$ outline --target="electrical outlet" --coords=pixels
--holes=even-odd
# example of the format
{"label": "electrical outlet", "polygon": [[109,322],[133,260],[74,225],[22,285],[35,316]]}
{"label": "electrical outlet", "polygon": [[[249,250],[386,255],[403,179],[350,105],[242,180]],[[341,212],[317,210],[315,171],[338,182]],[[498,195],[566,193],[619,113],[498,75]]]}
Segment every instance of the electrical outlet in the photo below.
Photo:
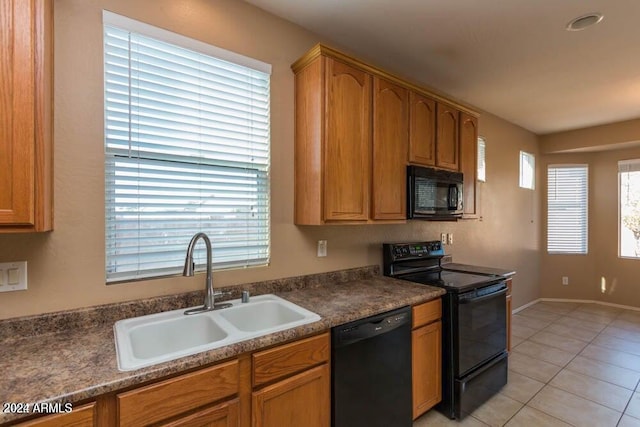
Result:
{"label": "electrical outlet", "polygon": [[319,240],[317,243],[317,257],[326,257],[327,255],[327,240]]}
{"label": "electrical outlet", "polygon": [[5,292],[21,290],[27,290],[27,261],[23,261],[19,262],[0,263],[0,292]]}
{"label": "electrical outlet", "polygon": [[568,276],[563,276],[562,279],[562,285],[569,285],[569,280]]}
{"label": "electrical outlet", "polygon": [[448,244],[451,245],[453,244],[453,233],[449,233],[448,236]]}
{"label": "electrical outlet", "polygon": [[445,233],[441,233],[441,239],[440,239],[442,244],[445,245],[447,244],[447,234]]}

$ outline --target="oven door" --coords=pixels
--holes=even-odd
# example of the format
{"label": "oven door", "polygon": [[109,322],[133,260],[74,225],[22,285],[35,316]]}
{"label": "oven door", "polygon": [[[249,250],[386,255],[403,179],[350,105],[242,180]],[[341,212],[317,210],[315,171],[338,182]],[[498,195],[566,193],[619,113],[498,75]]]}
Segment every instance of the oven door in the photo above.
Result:
{"label": "oven door", "polygon": [[457,314],[453,320],[458,329],[457,339],[454,340],[454,344],[457,348],[458,361],[454,361],[454,377],[460,378],[478,366],[506,350],[506,295],[507,289],[505,281],[472,291],[455,295],[457,302]]}

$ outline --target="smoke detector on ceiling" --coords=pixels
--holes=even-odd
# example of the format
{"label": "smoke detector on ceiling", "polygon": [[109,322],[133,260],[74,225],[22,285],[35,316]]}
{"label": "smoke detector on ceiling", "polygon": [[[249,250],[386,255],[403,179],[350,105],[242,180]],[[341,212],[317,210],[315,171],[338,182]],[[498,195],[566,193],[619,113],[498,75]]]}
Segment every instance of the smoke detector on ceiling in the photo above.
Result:
{"label": "smoke detector on ceiling", "polygon": [[578,17],[573,19],[567,24],[566,29],[568,31],[580,31],[586,28],[596,24],[602,21],[603,17],[602,13],[590,13]]}

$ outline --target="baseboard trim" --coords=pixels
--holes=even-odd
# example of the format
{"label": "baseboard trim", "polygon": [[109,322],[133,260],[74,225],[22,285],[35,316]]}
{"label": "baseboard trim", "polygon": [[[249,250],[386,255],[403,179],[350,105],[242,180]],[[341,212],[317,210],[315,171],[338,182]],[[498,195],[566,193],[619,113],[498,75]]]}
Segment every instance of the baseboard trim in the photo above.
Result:
{"label": "baseboard trim", "polygon": [[521,311],[541,301],[543,299],[536,299],[532,301],[513,310],[512,309],[512,314],[516,314]]}
{"label": "baseboard trim", "polygon": [[640,307],[630,306],[612,303],[592,300],[576,299],[550,298],[538,298],[516,309],[512,310],[512,314],[516,314],[521,311],[539,302],[568,302],[577,303],[596,304],[618,308],[630,310],[635,311],[640,311]]}

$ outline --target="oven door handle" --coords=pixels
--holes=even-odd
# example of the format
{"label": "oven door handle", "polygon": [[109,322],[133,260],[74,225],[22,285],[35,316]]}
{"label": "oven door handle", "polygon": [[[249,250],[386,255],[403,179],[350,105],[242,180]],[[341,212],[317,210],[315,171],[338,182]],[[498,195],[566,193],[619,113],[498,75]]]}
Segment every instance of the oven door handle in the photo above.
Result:
{"label": "oven door handle", "polygon": [[464,298],[464,294],[460,296],[458,300],[459,304],[468,304],[475,303],[492,298],[498,297],[506,295],[508,289],[505,284],[505,287],[499,291],[478,297],[472,297]]}

